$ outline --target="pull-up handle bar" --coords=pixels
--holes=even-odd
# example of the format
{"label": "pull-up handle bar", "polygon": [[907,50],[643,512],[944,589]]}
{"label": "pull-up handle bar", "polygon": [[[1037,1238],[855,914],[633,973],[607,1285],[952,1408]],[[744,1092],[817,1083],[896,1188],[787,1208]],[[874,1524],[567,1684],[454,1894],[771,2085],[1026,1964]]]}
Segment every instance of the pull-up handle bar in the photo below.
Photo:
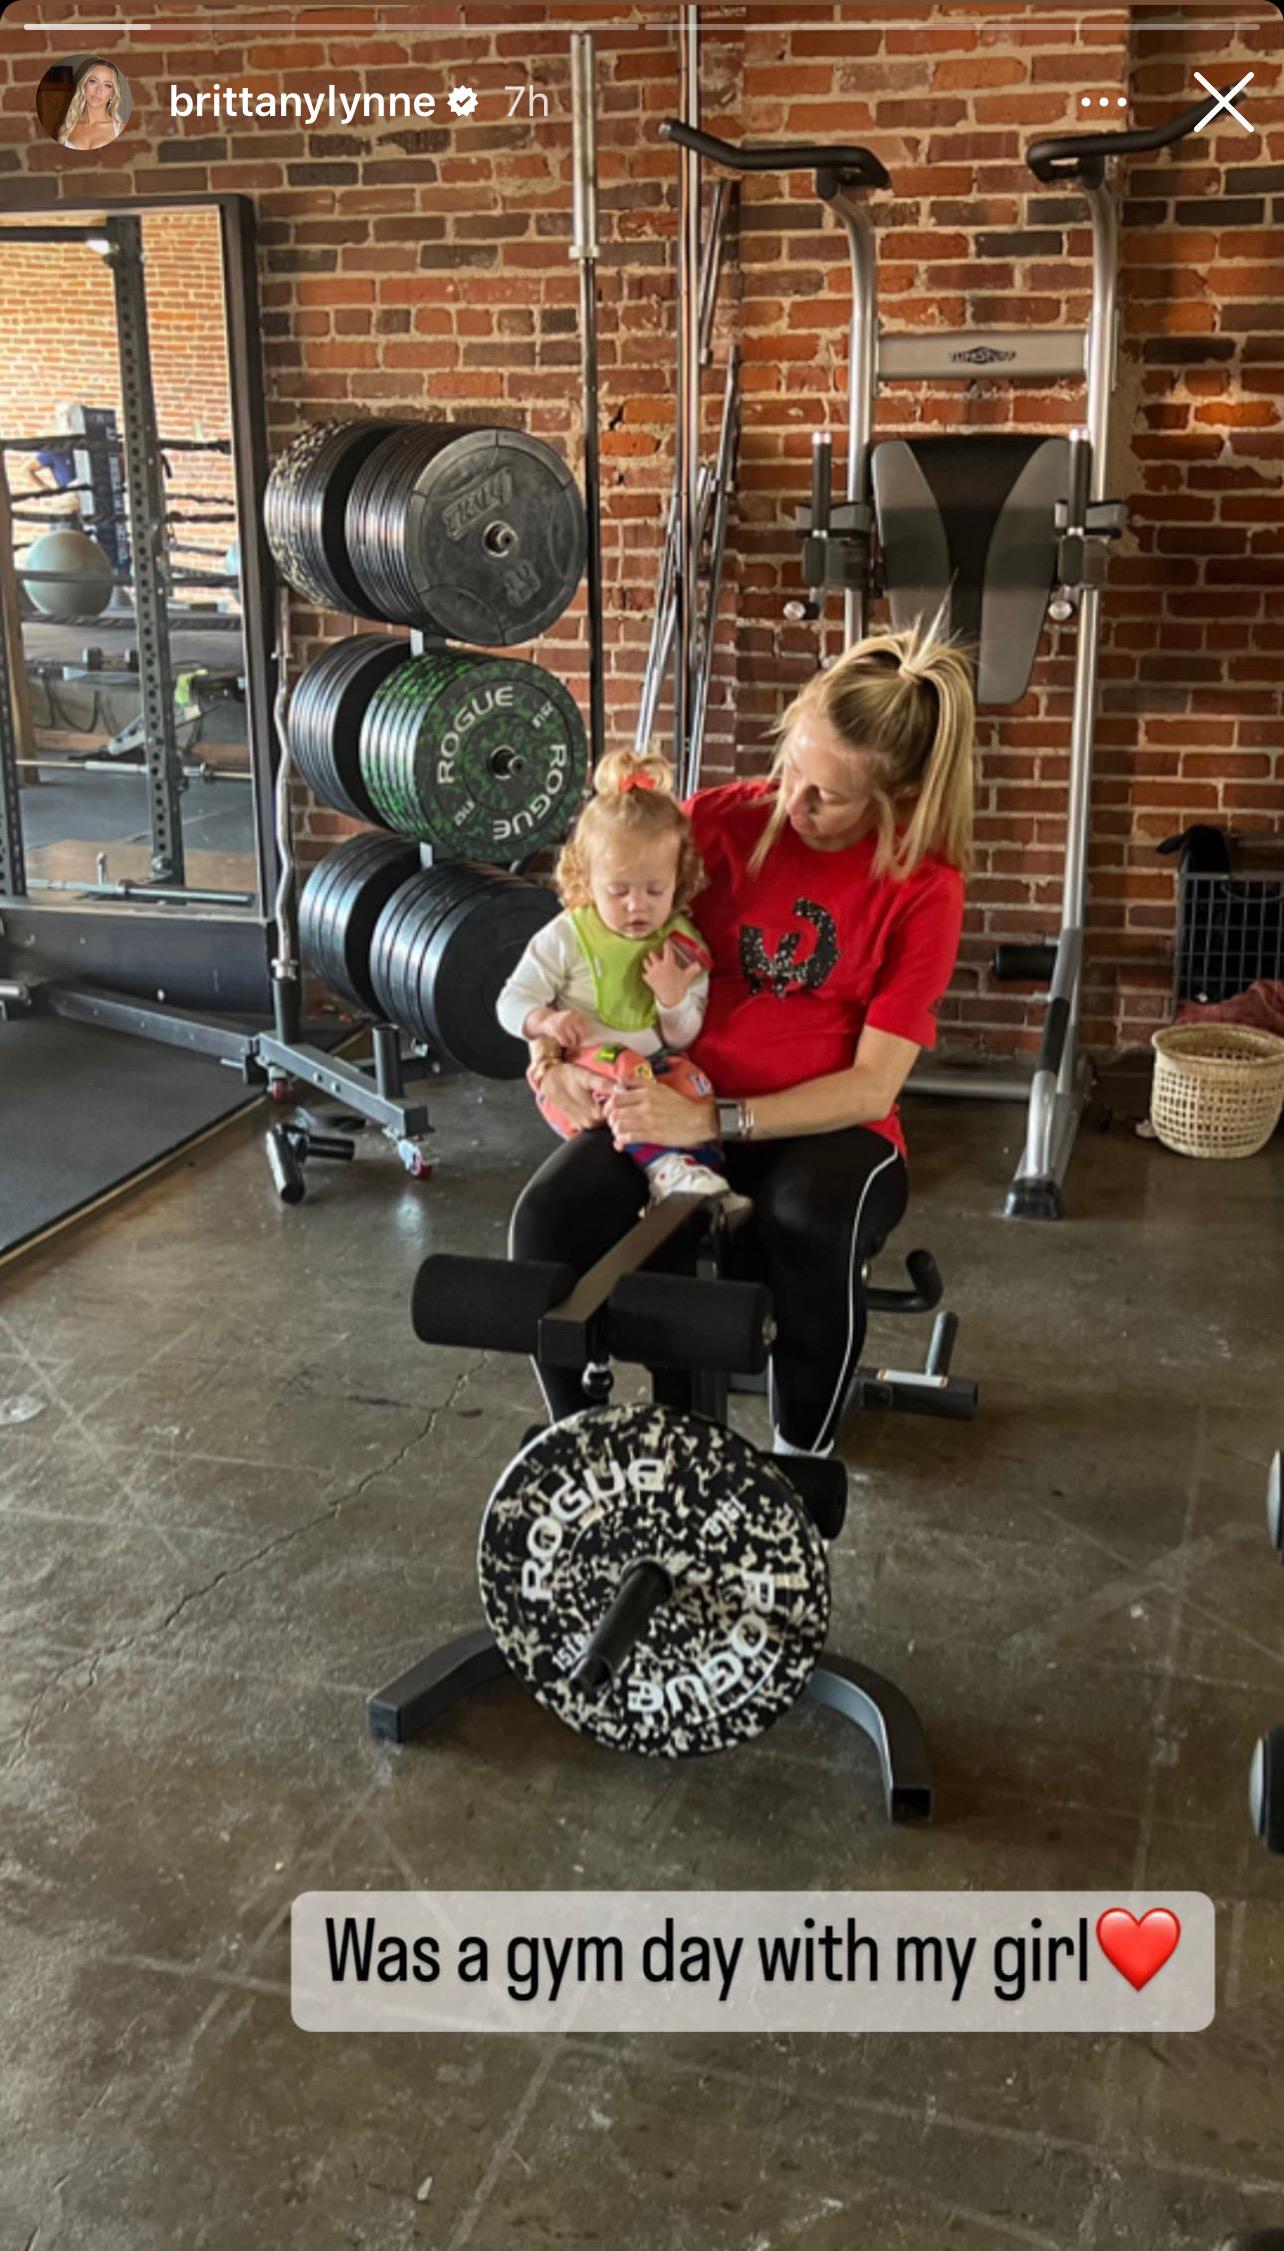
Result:
{"label": "pull-up handle bar", "polygon": [[[1114,132],[1090,132],[1043,138],[1032,143],[1027,153],[1027,164],[1037,178],[1046,183],[1066,178],[1091,187],[1100,184],[1107,158],[1154,151],[1177,143],[1194,132],[1201,122],[1217,112],[1218,96],[1209,95],[1160,126],[1142,129],[1125,129]],[[1220,99],[1225,102],[1234,88]]]}
{"label": "pull-up handle bar", "polygon": [[812,170],[817,174],[817,192],[827,201],[842,187],[888,187],[892,184],[885,168],[869,149],[856,145],[813,143],[733,144],[673,118],[660,123],[660,135],[730,170],[743,173]]}

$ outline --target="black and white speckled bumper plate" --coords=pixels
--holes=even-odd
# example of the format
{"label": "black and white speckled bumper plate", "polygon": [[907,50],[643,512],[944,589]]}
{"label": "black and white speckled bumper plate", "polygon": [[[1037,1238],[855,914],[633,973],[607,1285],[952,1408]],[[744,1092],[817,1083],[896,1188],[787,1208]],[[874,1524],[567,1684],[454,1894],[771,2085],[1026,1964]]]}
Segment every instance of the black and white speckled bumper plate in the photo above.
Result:
{"label": "black and white speckled bumper plate", "polygon": [[[819,1656],[829,1622],[829,1582],[824,1546],[782,1470],[736,1433],[700,1417],[647,1404],[590,1409],[538,1434],[505,1470],[490,1497],[479,1536],[479,1581],[488,1623],[511,1669],[556,1717],[612,1748],[668,1757],[700,1755],[729,1747],[764,1732],[799,1699]],[[641,1558],[660,1563],[674,1582],[611,1683],[595,1694],[569,1679],[588,1638],[607,1610],[628,1567]]]}

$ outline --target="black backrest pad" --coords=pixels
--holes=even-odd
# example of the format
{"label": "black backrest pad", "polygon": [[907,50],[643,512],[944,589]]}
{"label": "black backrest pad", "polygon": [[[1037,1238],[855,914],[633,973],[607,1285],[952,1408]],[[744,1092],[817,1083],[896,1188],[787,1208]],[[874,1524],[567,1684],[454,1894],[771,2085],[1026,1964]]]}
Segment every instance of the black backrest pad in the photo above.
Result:
{"label": "black backrest pad", "polygon": [[870,455],[873,492],[893,623],[898,630],[924,614],[929,624],[943,606],[949,632],[963,641],[975,658],[977,701],[987,705],[1019,701],[1028,683],[1055,574],[1058,541],[1053,508],[1067,496],[1069,444],[1065,438],[1009,434],[975,434],[880,441]]}

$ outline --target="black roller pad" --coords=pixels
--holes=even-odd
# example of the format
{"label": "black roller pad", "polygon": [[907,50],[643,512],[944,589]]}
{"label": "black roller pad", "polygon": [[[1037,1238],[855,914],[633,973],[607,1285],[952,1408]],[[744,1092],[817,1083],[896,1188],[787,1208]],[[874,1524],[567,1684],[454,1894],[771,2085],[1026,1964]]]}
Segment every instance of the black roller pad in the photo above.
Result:
{"label": "black roller pad", "polygon": [[614,1288],[607,1307],[607,1332],[611,1356],[648,1367],[684,1367],[749,1374],[761,1372],[767,1364],[772,1322],[772,1300],[766,1286],[750,1282],[694,1279],[660,1273],[641,1272],[624,1277]]}
{"label": "black roller pad", "polygon": [[423,1262],[416,1277],[412,1298],[412,1321],[416,1336],[424,1343],[531,1354],[536,1350],[540,1317],[569,1294],[576,1280],[572,1269],[558,1262],[506,1262],[479,1257],[438,1254]]}

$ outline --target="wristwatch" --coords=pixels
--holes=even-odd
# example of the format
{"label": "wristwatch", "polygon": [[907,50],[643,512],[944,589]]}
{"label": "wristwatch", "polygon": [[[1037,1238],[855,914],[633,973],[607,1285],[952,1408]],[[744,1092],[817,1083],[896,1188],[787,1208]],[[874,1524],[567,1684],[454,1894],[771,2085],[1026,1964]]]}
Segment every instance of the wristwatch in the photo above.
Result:
{"label": "wristwatch", "polygon": [[725,1141],[743,1141],[752,1138],[754,1127],[753,1113],[750,1104],[743,1100],[737,1099],[718,1098],[715,1102],[719,1140]]}

